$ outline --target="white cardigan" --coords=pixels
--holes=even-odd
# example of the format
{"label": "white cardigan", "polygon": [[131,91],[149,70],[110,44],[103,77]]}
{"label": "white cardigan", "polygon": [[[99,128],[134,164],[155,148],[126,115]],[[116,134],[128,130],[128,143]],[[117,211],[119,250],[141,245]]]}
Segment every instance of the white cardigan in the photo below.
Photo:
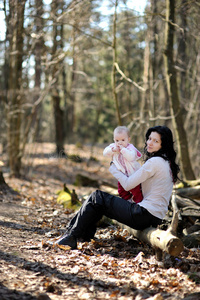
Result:
{"label": "white cardigan", "polygon": [[[112,149],[115,145],[115,143],[112,143],[104,149],[103,154],[105,156],[110,157],[113,161],[118,170],[119,170],[125,174],[126,174],[126,171],[128,176],[129,176],[134,173],[134,172],[140,168],[140,163],[136,161],[143,156],[142,155],[132,144],[128,144],[128,145],[125,149],[125,147],[119,152],[113,152]],[[124,163],[124,165],[123,166],[120,160],[120,155],[122,155]]]}
{"label": "white cardigan", "polygon": [[129,190],[135,187],[141,183],[142,187],[143,198],[142,202],[138,203],[138,204],[146,209],[153,215],[161,219],[163,219],[168,211],[168,207],[173,187],[173,183],[171,170],[169,162],[160,157],[152,157],[145,162],[142,167],[129,177],[128,177],[118,170],[113,163],[110,167],[109,170],[112,174],[120,183],[125,190]]}

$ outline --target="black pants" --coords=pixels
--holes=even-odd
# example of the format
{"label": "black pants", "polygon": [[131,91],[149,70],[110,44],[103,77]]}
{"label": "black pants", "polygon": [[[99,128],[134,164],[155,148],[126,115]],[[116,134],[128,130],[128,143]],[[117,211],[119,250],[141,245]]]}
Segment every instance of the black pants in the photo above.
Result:
{"label": "black pants", "polygon": [[82,238],[86,240],[93,238],[96,231],[96,224],[102,217],[104,215],[112,219],[114,219],[132,228],[142,230],[150,226],[157,227],[157,225],[161,224],[162,220],[156,217],[151,214],[144,208],[135,203],[131,203],[123,199],[98,190],[94,191],[83,204],[79,210],[69,223],[68,232],[78,238]]}

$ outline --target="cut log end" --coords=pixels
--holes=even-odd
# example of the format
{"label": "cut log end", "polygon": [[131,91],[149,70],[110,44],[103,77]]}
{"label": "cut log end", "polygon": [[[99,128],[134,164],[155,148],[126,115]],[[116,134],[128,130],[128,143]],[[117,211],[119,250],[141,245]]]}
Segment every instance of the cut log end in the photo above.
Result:
{"label": "cut log end", "polygon": [[174,238],[169,240],[167,245],[166,246],[167,250],[166,252],[170,254],[172,256],[177,256],[183,251],[184,247],[184,246],[181,240],[177,238]]}

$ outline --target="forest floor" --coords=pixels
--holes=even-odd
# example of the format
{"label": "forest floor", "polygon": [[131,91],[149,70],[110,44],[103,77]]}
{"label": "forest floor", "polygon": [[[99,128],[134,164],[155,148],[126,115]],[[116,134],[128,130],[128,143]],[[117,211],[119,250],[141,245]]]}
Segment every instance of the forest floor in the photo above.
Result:
{"label": "forest floor", "polygon": [[[200,249],[195,248],[189,249],[185,248],[179,257],[166,257],[162,263],[157,262],[150,246],[140,242],[127,232],[113,225],[98,228],[95,239],[87,243],[78,242],[78,250],[72,250],[67,247],[50,246],[49,241],[55,241],[65,230],[66,225],[73,215],[72,211],[57,203],[57,190],[62,190],[64,182],[70,189],[74,188],[80,199],[95,190],[95,187],[78,187],[73,185],[77,173],[88,174],[93,178],[117,184],[108,171],[108,162],[102,156],[102,148],[95,148],[92,153],[90,147],[77,148],[73,145],[68,146],[66,154],[73,154],[77,159],[82,157],[82,162],[75,162],[70,159],[58,158],[53,154],[53,144],[44,144],[31,149],[24,162],[26,166],[26,177],[18,179],[8,177],[9,173],[4,172],[6,183],[19,194],[0,192],[0,300],[10,300],[36,299],[41,300],[56,299],[60,300],[73,299],[152,299],[156,300],[169,299],[180,299],[195,300],[200,299]],[[98,160],[89,160],[90,154]],[[100,186],[101,189],[110,190],[105,186]]]}

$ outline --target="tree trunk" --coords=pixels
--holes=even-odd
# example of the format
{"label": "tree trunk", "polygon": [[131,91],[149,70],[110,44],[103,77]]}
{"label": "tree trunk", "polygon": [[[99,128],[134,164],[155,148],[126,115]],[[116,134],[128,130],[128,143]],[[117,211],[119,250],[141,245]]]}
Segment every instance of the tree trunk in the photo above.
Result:
{"label": "tree trunk", "polygon": [[117,59],[116,38],[116,28],[117,16],[117,12],[118,0],[115,0],[115,10],[113,18],[113,41],[112,45],[113,51],[113,59],[112,76],[112,84],[113,98],[115,102],[116,110],[118,125],[122,125],[121,117],[119,107],[118,98],[116,88],[116,70],[115,63],[117,63]]}
{"label": "tree trunk", "polygon": [[[41,82],[42,70],[42,57],[44,50],[43,26],[44,26],[42,17],[44,12],[43,5],[43,0],[36,0],[35,5],[36,3],[36,13],[37,17],[35,23],[36,21],[36,34],[40,37],[36,40],[34,52],[35,56],[35,91],[34,102],[35,102],[39,99],[40,95]],[[35,133],[34,131],[35,136],[39,136],[40,124],[40,118],[38,112],[42,113],[42,107],[41,103],[40,103],[35,110],[32,117],[34,126],[35,126]]]}
{"label": "tree trunk", "polygon": [[[26,120],[26,124],[25,129],[23,133],[22,148],[22,155],[24,155],[25,146],[26,146],[28,140],[30,140],[34,141],[36,136],[38,135],[40,126],[40,117],[38,113],[38,112],[42,113],[42,108],[41,101],[39,101],[41,90],[42,63],[42,57],[44,49],[43,26],[43,21],[42,17],[44,12],[43,5],[43,0],[35,0],[35,7],[37,18],[35,18],[35,31],[36,37],[34,43],[34,47],[33,51],[35,62],[35,85],[34,90],[33,105],[31,110],[32,111],[27,113]],[[30,136],[30,131],[32,134],[32,136]],[[40,102],[36,105],[37,101]],[[34,130],[30,130],[33,129],[34,127]]]}
{"label": "tree trunk", "polygon": [[[151,3],[152,8],[153,12],[151,20],[151,24],[150,22],[149,26],[151,29],[151,37],[152,41],[151,43],[153,47],[152,60],[150,63],[149,75],[150,75],[149,79],[150,89],[150,98],[149,96],[150,102],[150,109],[151,111],[150,122],[151,126],[155,126],[155,117],[158,112],[156,110],[156,104],[155,102],[157,98],[159,99],[156,94],[157,89],[154,89],[154,86],[157,79],[157,74],[158,70],[157,70],[158,50],[158,45],[157,41],[158,37],[157,20],[157,13],[158,15],[157,6],[157,0],[152,0]],[[151,120],[152,117],[153,120]]]}
{"label": "tree trunk", "polygon": [[21,163],[20,138],[21,120],[21,110],[22,92],[21,88],[22,74],[23,48],[23,37],[24,27],[23,29],[24,18],[25,0],[21,1],[9,1],[9,14],[7,26],[9,33],[8,32],[9,54],[9,67],[8,90],[7,121],[7,125],[8,129],[7,133],[8,143],[8,149],[10,172],[11,176],[20,177]]}
{"label": "tree trunk", "polygon": [[4,178],[3,173],[0,168],[0,201],[7,202],[7,201],[11,202],[10,201],[18,199],[19,193],[12,189],[6,182]]}
{"label": "tree trunk", "polygon": [[[64,139],[65,135],[64,132],[64,128],[63,111],[60,104],[61,104],[61,100],[59,92],[58,83],[59,85],[59,75],[61,74],[61,70],[58,66],[63,63],[59,58],[59,50],[62,46],[61,42],[63,37],[61,35],[62,33],[61,26],[55,23],[53,29],[53,38],[52,59],[54,60],[52,73],[54,78],[55,78],[55,82],[53,87],[52,90],[52,99],[54,111],[55,129],[56,154],[60,156],[60,157],[65,156],[64,145]],[[62,10],[62,3],[59,4],[59,3],[52,1],[52,14],[58,17],[59,13],[59,10],[63,11]]]}
{"label": "tree trunk", "polygon": [[61,157],[65,156],[64,144],[64,140],[63,121],[63,111],[60,107],[60,95],[59,97],[58,92],[55,88],[54,90],[54,94],[52,96],[54,111],[55,129],[56,147],[56,152],[59,157]]}
{"label": "tree trunk", "polygon": [[2,185],[6,184],[5,179],[4,179],[2,171],[0,171],[0,185]]}
{"label": "tree trunk", "polygon": [[77,31],[76,27],[73,27],[72,30],[72,39],[73,41],[72,46],[73,44],[72,53],[73,60],[72,65],[71,81],[70,94],[70,101],[68,104],[68,112],[67,116],[68,122],[68,129],[69,136],[68,134],[68,139],[71,143],[74,139],[74,135],[76,128],[76,109],[75,111],[76,103],[76,95],[77,77],[76,73],[77,69],[77,62],[76,43],[76,39]]}
{"label": "tree trunk", "polygon": [[185,130],[183,124],[183,113],[178,94],[177,79],[174,61],[174,55],[173,51],[174,45],[174,33],[175,27],[174,29],[175,19],[175,0],[166,0],[166,30],[165,37],[166,37],[164,58],[165,62],[166,76],[168,92],[169,96],[170,108],[172,117],[173,125],[175,129],[176,138],[179,152],[180,160],[180,164],[183,176],[184,179],[188,179],[192,180],[196,178],[193,172],[190,160],[188,149],[188,144]]}
{"label": "tree trunk", "polygon": [[[145,40],[144,59],[143,81],[144,84],[143,85],[145,91],[142,94],[142,100],[140,106],[140,122],[145,124],[144,120],[148,117],[146,111],[148,108],[149,112],[149,116],[151,119],[151,113],[148,101],[147,99],[149,98],[149,74],[150,56],[150,47],[149,49],[150,41],[150,35],[148,31]],[[142,131],[144,131],[144,128],[142,128]],[[147,107],[145,106],[148,105]]]}
{"label": "tree trunk", "polygon": [[178,53],[180,60],[180,66],[181,70],[180,79],[180,94],[182,99],[190,99],[186,83],[186,73],[188,60],[186,51],[187,39],[187,34],[186,36],[187,30],[187,26],[188,28],[187,21],[187,0],[182,0],[182,2],[180,8],[181,27],[182,29],[180,32],[180,37],[179,44]]}

